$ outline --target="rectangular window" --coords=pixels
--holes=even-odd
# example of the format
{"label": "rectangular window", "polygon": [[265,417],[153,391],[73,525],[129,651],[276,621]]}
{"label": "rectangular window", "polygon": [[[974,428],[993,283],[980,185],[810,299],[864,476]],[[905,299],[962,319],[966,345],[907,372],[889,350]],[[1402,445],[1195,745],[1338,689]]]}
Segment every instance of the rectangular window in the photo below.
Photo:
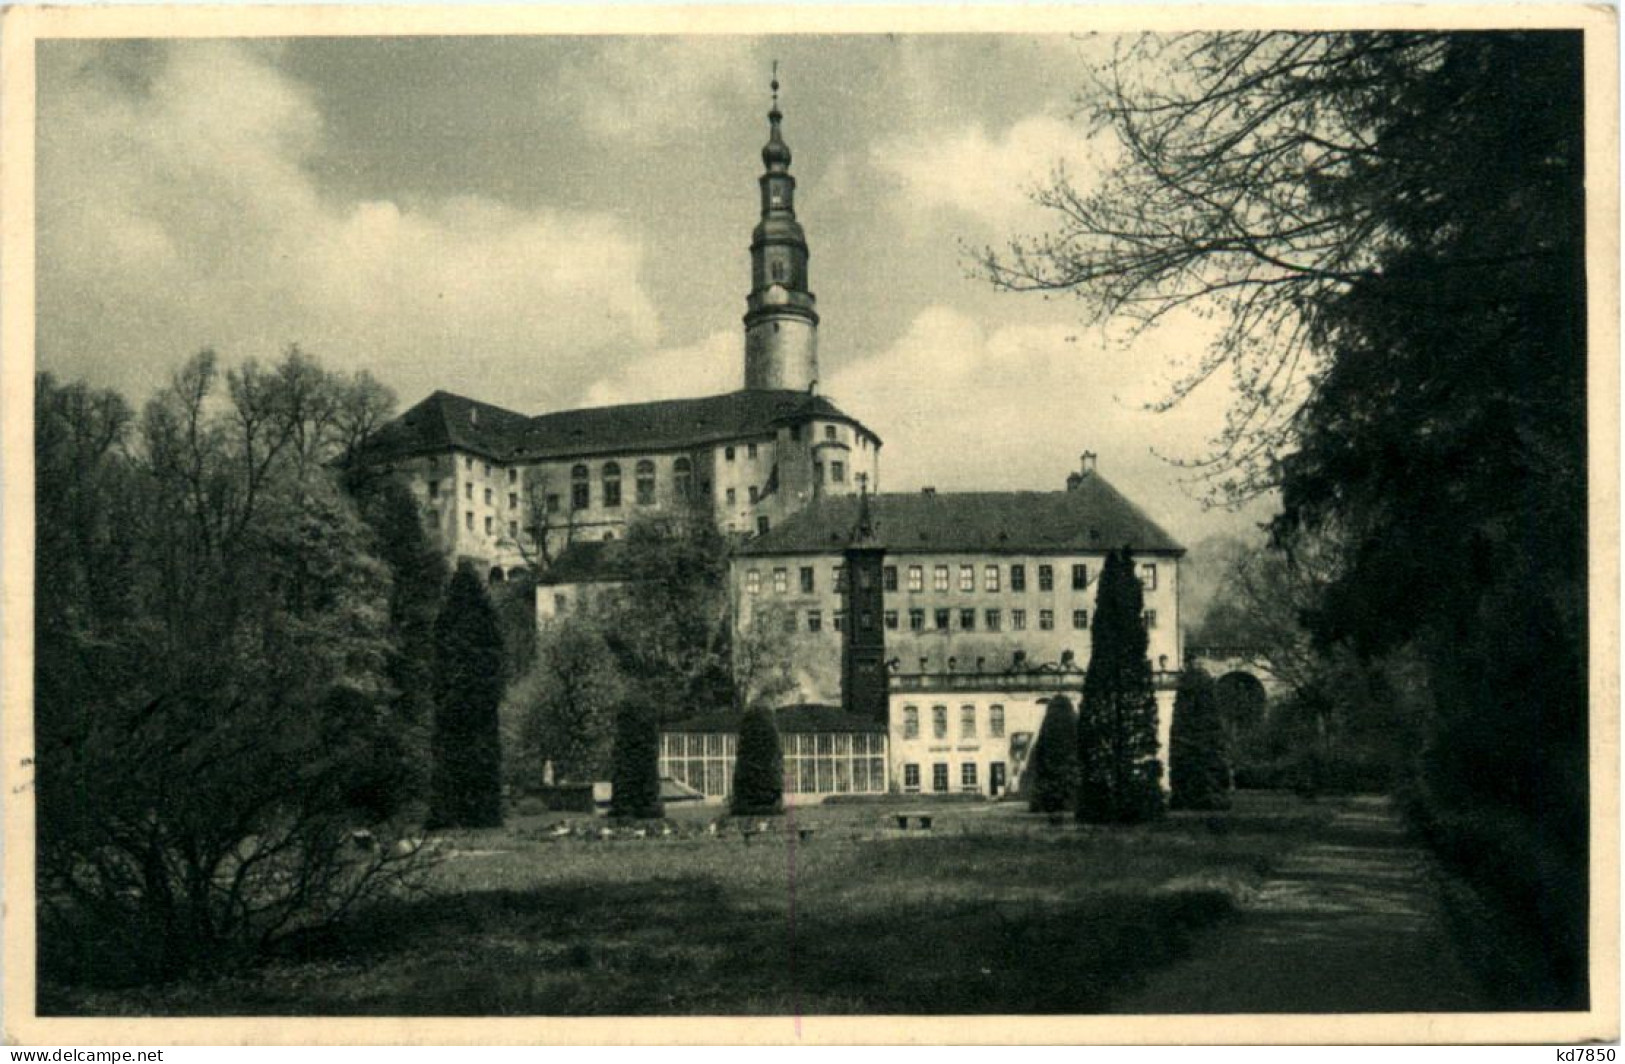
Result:
{"label": "rectangular window", "polygon": [[1072,628],[1080,630],[1088,629],[1088,610],[1074,610],[1072,614]]}
{"label": "rectangular window", "polygon": [[873,572],[871,568],[865,567],[861,567],[857,572],[860,589],[867,591],[873,589]]}
{"label": "rectangular window", "polygon": [[508,534],[511,539],[518,539],[518,525],[517,521],[510,521],[508,524]]}
{"label": "rectangular window", "polygon": [[977,733],[975,708],[974,704],[967,704],[961,706],[960,739],[975,738]]}
{"label": "rectangular window", "polygon": [[758,517],[756,522],[758,535],[766,535],[770,530],[770,518],[765,515]]}
{"label": "rectangular window", "polygon": [[948,710],[946,705],[939,705],[932,708],[933,739],[946,739],[948,732]]}
{"label": "rectangular window", "polygon": [[473,493],[474,485],[470,482],[465,482],[465,498],[471,501],[473,500]]}
{"label": "rectangular window", "polygon": [[920,766],[916,764],[904,764],[904,791],[917,793],[920,789]]}
{"label": "rectangular window", "polygon": [[735,446],[727,446],[725,449],[725,460],[731,462],[736,459]]}
{"label": "rectangular window", "polygon": [[761,581],[761,577],[758,570],[753,569],[746,572],[746,589],[748,594],[754,595],[760,593]]}
{"label": "rectangular window", "polygon": [[509,493],[508,498],[508,506],[510,510],[517,509],[518,507],[518,493]]}
{"label": "rectangular window", "polygon": [[783,630],[788,634],[794,634],[797,630],[797,623],[794,611],[786,611],[783,616]]}
{"label": "rectangular window", "polygon": [[561,498],[559,494],[555,493],[548,493],[545,499],[545,508],[547,513],[552,514],[558,513],[561,507]]}
{"label": "rectangular window", "polygon": [[978,765],[974,762],[964,762],[961,766],[961,791],[966,792],[975,792],[979,790],[978,781]]}
{"label": "rectangular window", "polygon": [[896,565],[888,565],[883,568],[883,589],[886,591],[898,591],[898,574]]}
{"label": "rectangular window", "polygon": [[1053,590],[1053,567],[1050,565],[1040,565],[1038,568],[1038,582],[1040,591],[1049,591]]}
{"label": "rectangular window", "polygon": [[1000,609],[990,609],[985,610],[984,622],[986,630],[991,631],[997,631],[1001,630],[1002,624],[1002,618]]}
{"label": "rectangular window", "polygon": [[1046,631],[1054,629],[1054,611],[1049,609],[1044,609],[1039,611],[1039,628]]}
{"label": "rectangular window", "polygon": [[1024,609],[1012,609],[1011,614],[1011,624],[1012,630],[1025,630],[1027,626],[1027,611]]}
{"label": "rectangular window", "polygon": [[933,763],[933,784],[932,788],[934,792],[943,793],[949,791],[949,767],[947,763]]}
{"label": "rectangular window", "polygon": [[816,609],[807,611],[807,627],[809,632],[817,633],[822,630],[822,620],[821,611]]}
{"label": "rectangular window", "polygon": [[485,477],[489,477],[491,473],[491,467],[490,463],[483,463],[483,474]]}
{"label": "rectangular window", "polygon": [[491,505],[493,501],[493,492],[491,488],[487,487],[483,491],[484,503],[487,505]]}
{"label": "rectangular window", "polygon": [[438,480],[428,482],[428,495],[430,499],[436,499],[439,497],[440,483]]}
{"label": "rectangular window", "polygon": [[925,610],[918,608],[911,608],[909,611],[909,629],[913,632],[920,632],[924,630]]}
{"label": "rectangular window", "polygon": [[871,612],[867,610],[862,610],[859,615],[860,630],[865,631],[872,631],[874,628],[874,620]]}
{"label": "rectangular window", "polygon": [[949,589],[949,570],[947,565],[938,565],[934,567],[933,587],[935,591],[942,592],[947,592]]}
{"label": "rectangular window", "polygon": [[473,467],[473,462],[471,457],[465,457],[465,471],[472,471]]}
{"label": "rectangular window", "polygon": [[837,592],[844,592],[846,589],[846,575],[844,566],[835,566],[833,570],[833,586]]}
{"label": "rectangular window", "polygon": [[788,573],[787,569],[781,567],[774,569],[772,578],[774,593],[783,595],[788,592]]}
{"label": "rectangular window", "polygon": [[824,464],[821,462],[814,462],[814,480],[815,484],[821,484],[824,479]]}
{"label": "rectangular window", "polygon": [[909,592],[914,593],[923,592],[924,588],[923,571],[923,567],[916,565],[910,565],[908,572],[908,588]]}
{"label": "rectangular window", "polygon": [[572,509],[580,510],[589,508],[589,484],[585,482],[580,482],[572,484]]}
{"label": "rectangular window", "polygon": [[1153,563],[1140,565],[1140,578],[1143,591],[1155,591],[1157,587],[1157,566]]}
{"label": "rectangular window", "polygon": [[940,631],[947,631],[950,627],[951,610],[945,608],[939,608],[934,611],[934,620],[935,628]]}
{"label": "rectangular window", "polygon": [[800,590],[804,593],[812,593],[815,589],[815,571],[813,567],[808,566],[804,566],[799,569]]}
{"label": "rectangular window", "polygon": [[984,590],[988,592],[1000,592],[1000,567],[995,564],[985,565],[984,572]]}
{"label": "rectangular window", "polygon": [[490,535],[493,530],[493,518],[487,515],[484,519],[484,531],[486,535]]}
{"label": "rectangular window", "polygon": [[725,500],[727,505],[731,507],[737,505],[737,490],[731,487],[726,489],[725,494]]}
{"label": "rectangular window", "polygon": [[467,530],[472,531],[474,527],[474,515],[472,511],[467,511],[465,514],[465,526]]}
{"label": "rectangular window", "polygon": [[1010,568],[1010,590],[1019,592],[1026,590],[1026,573],[1024,564],[1012,564]]}
{"label": "rectangular window", "polygon": [[833,625],[836,632],[843,632],[845,629],[845,612],[842,610],[836,610],[833,615]]}
{"label": "rectangular window", "polygon": [[960,628],[965,631],[973,631],[976,627],[976,612],[974,608],[964,608],[959,611],[960,617]]}
{"label": "rectangular window", "polygon": [[959,571],[959,590],[962,592],[973,592],[975,589],[975,581],[974,566],[970,565],[961,565]]}
{"label": "rectangular window", "polygon": [[904,739],[918,739],[920,723],[918,706],[904,706],[903,716],[904,732]]}
{"label": "rectangular window", "polygon": [[517,482],[518,477],[518,473],[517,469],[510,468],[508,471],[508,480],[510,484]]}
{"label": "rectangular window", "polygon": [[831,475],[831,480],[836,483],[845,483],[845,462],[837,460],[830,463]]}
{"label": "rectangular window", "polygon": [[835,425],[826,425],[824,428],[824,435],[826,440],[835,440],[837,437],[837,431]]}
{"label": "rectangular window", "polygon": [[1073,590],[1085,590],[1088,585],[1088,570],[1086,564],[1074,564],[1071,568],[1071,586]]}
{"label": "rectangular window", "polygon": [[748,496],[750,504],[756,504],[759,500],[759,488],[754,485],[748,487]]}
{"label": "rectangular window", "polygon": [[758,445],[755,443],[750,443],[747,447],[747,457],[750,459],[755,459],[758,455]]}
{"label": "rectangular window", "polygon": [[1157,626],[1157,610],[1146,610],[1143,615],[1144,621],[1144,626],[1148,629],[1155,629]]}
{"label": "rectangular window", "polygon": [[899,614],[897,610],[888,609],[884,611],[884,625],[887,630],[897,630],[899,627]]}
{"label": "rectangular window", "polygon": [[1003,737],[1005,733],[1004,707],[999,704],[993,704],[990,708],[988,733],[991,738]]}

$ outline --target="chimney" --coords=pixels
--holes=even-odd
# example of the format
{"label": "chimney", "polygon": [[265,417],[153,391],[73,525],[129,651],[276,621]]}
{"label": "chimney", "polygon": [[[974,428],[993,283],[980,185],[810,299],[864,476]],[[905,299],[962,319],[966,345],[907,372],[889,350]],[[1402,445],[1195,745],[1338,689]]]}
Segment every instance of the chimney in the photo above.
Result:
{"label": "chimney", "polygon": [[1097,456],[1095,452],[1089,451],[1084,451],[1081,456],[1081,475],[1086,478],[1095,472]]}
{"label": "chimney", "polygon": [[469,413],[469,420],[471,425],[476,426],[478,425],[478,409],[470,406]]}
{"label": "chimney", "polygon": [[922,487],[921,491],[922,495],[929,497],[934,497],[936,493],[936,488],[933,486]]}

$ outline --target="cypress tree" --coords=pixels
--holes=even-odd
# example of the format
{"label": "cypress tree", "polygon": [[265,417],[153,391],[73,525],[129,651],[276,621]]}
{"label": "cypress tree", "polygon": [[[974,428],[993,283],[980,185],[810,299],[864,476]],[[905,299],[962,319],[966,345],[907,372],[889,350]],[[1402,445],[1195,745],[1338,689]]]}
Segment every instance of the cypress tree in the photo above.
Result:
{"label": "cypress tree", "polygon": [[1169,772],[1171,789],[1170,804],[1174,809],[1221,810],[1230,808],[1229,778],[1226,731],[1219,709],[1214,680],[1193,660],[1188,662],[1180,677],[1171,726]]}
{"label": "cypress tree", "polygon": [[745,713],[739,725],[731,802],[731,811],[736,815],[770,815],[783,812],[783,759],[778,733],[768,713],[758,707]]}
{"label": "cypress tree", "polygon": [[1028,809],[1033,812],[1053,813],[1065,810],[1073,800],[1078,775],[1076,714],[1070,701],[1063,694],[1050,699],[1032,754],[1032,781]]}
{"label": "cypress tree", "polygon": [[1076,814],[1080,820],[1103,823],[1150,820],[1162,813],[1161,763],[1158,759],[1157,710],[1143,616],[1143,594],[1128,546],[1109,554],[1098,584],[1090,663],[1086,674],[1078,730],[1079,789]]}
{"label": "cypress tree", "polygon": [[503,691],[502,639],[495,612],[474,569],[465,563],[454,573],[434,630],[435,660],[435,714],[432,741],[433,762],[429,827],[486,827],[502,825],[499,707]]}
{"label": "cypress tree", "polygon": [[646,697],[632,696],[621,703],[616,714],[612,762],[611,817],[634,819],[651,819],[663,816],[658,765],[660,737],[658,717],[651,703]]}

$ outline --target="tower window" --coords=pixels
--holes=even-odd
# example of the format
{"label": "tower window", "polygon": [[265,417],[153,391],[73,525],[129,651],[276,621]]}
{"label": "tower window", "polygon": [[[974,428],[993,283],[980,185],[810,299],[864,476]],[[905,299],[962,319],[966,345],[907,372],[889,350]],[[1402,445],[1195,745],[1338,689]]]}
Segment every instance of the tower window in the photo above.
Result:
{"label": "tower window", "polygon": [[774,261],[771,265],[771,269],[772,279],[776,282],[783,282],[786,278],[787,271],[785,262],[779,261]]}
{"label": "tower window", "polygon": [[837,437],[837,431],[835,425],[826,425],[824,430],[825,440],[835,440]]}
{"label": "tower window", "polygon": [[844,483],[846,478],[845,475],[845,463],[841,461],[833,461],[830,463],[831,473],[831,480],[836,483]]}
{"label": "tower window", "polygon": [[759,488],[752,484],[748,489],[749,500],[753,505],[759,501]]}
{"label": "tower window", "polygon": [[639,505],[652,505],[655,500],[655,493],[656,475],[653,461],[645,459],[639,461],[636,466],[636,500]]}
{"label": "tower window", "polygon": [[590,504],[590,496],[589,473],[585,464],[579,464],[572,467],[571,478],[571,506],[573,510],[587,509]]}

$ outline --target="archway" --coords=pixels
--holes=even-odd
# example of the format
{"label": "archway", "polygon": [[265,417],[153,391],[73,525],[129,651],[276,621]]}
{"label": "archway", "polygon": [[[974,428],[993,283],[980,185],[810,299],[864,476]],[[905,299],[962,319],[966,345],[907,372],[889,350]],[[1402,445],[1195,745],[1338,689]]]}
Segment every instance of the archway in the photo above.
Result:
{"label": "archway", "polygon": [[1263,684],[1257,677],[1246,671],[1234,670],[1219,677],[1215,684],[1218,706],[1234,761],[1238,763],[1248,761],[1261,754],[1268,716],[1268,696]]}

